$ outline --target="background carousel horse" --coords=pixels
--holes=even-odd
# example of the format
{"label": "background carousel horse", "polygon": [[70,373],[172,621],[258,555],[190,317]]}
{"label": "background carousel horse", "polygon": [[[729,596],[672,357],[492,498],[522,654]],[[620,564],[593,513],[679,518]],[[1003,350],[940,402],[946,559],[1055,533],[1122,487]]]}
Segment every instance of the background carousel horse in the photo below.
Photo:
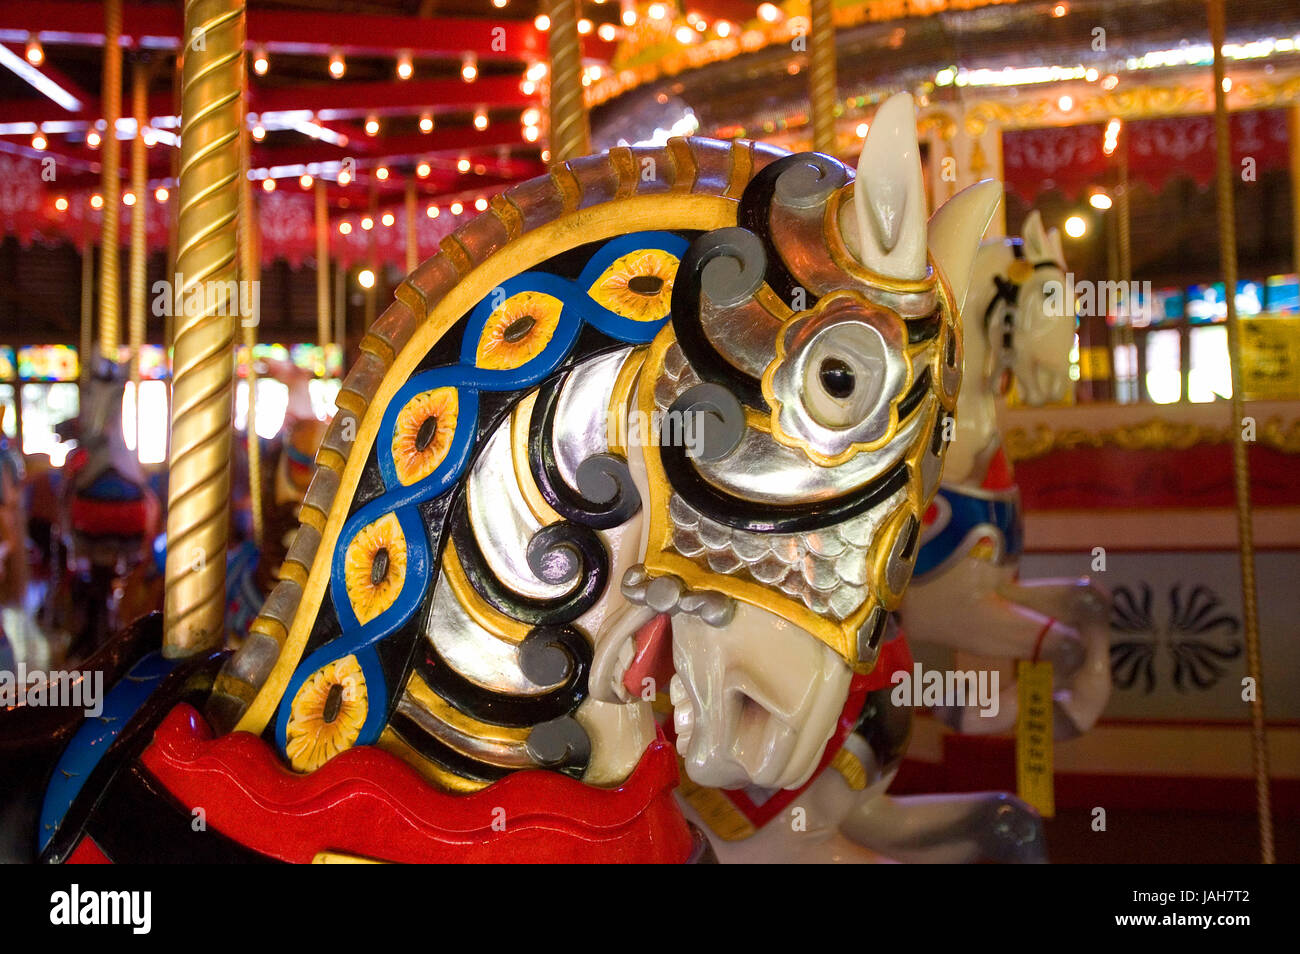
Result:
{"label": "background carousel horse", "polygon": [[[799,788],[852,745],[852,728],[877,736],[891,717],[864,707],[872,673],[917,552],[921,515],[939,485],[942,413],[954,408],[961,371],[959,296],[995,197],[982,188],[937,213],[927,242],[911,99],[903,95],[877,117],[856,192],[848,169],[821,155],[788,156],[752,143],[688,139],[572,161],[503,194],[400,286],[397,301],[369,331],[339,401],[280,581],[238,652],[194,659],[165,680],[106,753],[78,765],[95,783],[82,792],[47,793],[45,858],[132,860],[154,850],[307,861],[329,852],[388,860],[686,861],[703,851],[672,798],[676,758],[655,729],[649,703],[625,692],[671,657],[687,773],[698,783]],[[190,808],[203,805],[209,831],[192,835]]]}
{"label": "background carousel horse", "polygon": [[[52,582],[53,592],[44,605],[40,621],[47,629],[66,632],[71,638],[67,661],[86,657],[141,614],[135,608],[143,595],[138,587],[125,588],[124,581],[147,559],[158,531],[161,508],[135,453],[127,447],[122,428],[122,399],[127,379],[126,366],[98,359],[88,382],[77,427],[78,446],[68,457],[64,467],[57,542],[62,552],[55,562],[57,577]],[[146,597],[144,612],[153,606]]]}
{"label": "background carousel horse", "polygon": [[[1065,301],[1065,263],[1058,230],[1045,231],[1037,210],[1023,223],[1023,237],[988,241],[979,248],[965,314],[965,377],[955,416],[955,432],[938,495],[927,516],[915,577],[899,614],[912,637],[989,657],[1047,660],[1053,662],[1055,737],[1072,738],[1091,728],[1106,705],[1110,689],[1108,593],[1088,580],[1018,580],[1023,535],[1018,492],[1002,447],[995,402],[1014,381],[1021,400],[1036,405],[1062,399],[1069,384],[1069,356],[1075,326],[1073,302]],[[939,715],[953,727],[967,733],[1002,733],[1015,727],[1018,710],[1017,687],[1013,679],[1002,690],[997,716],[984,718],[973,706],[939,710]]]}

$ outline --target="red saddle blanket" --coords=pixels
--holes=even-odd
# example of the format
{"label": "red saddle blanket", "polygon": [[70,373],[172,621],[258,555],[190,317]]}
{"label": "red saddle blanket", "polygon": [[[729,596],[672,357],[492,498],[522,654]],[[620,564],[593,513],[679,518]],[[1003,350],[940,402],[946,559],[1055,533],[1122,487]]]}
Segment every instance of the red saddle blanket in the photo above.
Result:
{"label": "red saddle blanket", "polygon": [[412,863],[683,863],[693,850],[691,831],[671,795],[678,781],[676,758],[662,736],[649,746],[632,775],[617,789],[599,789],[562,774],[540,770],[518,771],[476,793],[460,795],[437,790],[404,761],[376,747],[360,746],[344,752],[308,776],[289,771],[260,737],[238,732],[216,738],[195,708],[181,703],[167,715],[141,759],[144,765],[185,807],[203,806],[209,826],[251,849],[283,861],[306,863],[325,851],[372,860]]}

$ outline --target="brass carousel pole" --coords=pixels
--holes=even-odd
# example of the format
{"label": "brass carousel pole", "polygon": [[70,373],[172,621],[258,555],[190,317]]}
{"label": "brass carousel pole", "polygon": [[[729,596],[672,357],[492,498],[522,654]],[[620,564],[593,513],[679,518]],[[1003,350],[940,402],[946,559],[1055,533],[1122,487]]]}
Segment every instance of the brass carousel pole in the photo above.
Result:
{"label": "brass carousel pole", "polygon": [[405,258],[406,272],[409,276],[419,265],[416,212],[417,208],[415,178],[408,177],[405,187]]}
{"label": "brass carousel pole", "polygon": [[330,342],[331,330],[329,274],[329,226],[326,182],[323,178],[317,177],[314,184],[316,257],[317,261],[316,280],[317,308],[317,337],[324,356]]}
{"label": "brass carousel pole", "polygon": [[1274,863],[1274,840],[1269,773],[1268,745],[1265,725],[1250,492],[1250,475],[1247,443],[1242,437],[1244,411],[1239,320],[1234,299],[1238,272],[1237,262],[1233,181],[1229,122],[1224,85],[1225,71],[1222,50],[1225,35],[1224,0],[1207,0],[1211,38],[1214,49],[1214,75],[1218,230],[1227,310],[1227,326],[1232,382],[1232,408],[1234,421],[1233,460],[1248,676],[1253,680],[1255,691],[1251,699],[1253,768],[1255,773],[1261,861],[1266,864]]}
{"label": "brass carousel pole", "polygon": [[146,333],[147,234],[146,228],[148,203],[147,188],[148,159],[144,131],[149,122],[147,98],[150,71],[147,61],[137,58],[132,67],[132,110],[136,127],[131,146],[131,188],[135,201],[132,207],[130,237],[128,331],[130,375],[135,398],[133,428],[137,455],[139,450],[140,392],[140,357]]}
{"label": "brass carousel pole", "polygon": [[575,0],[544,0],[542,5],[550,20],[549,39],[550,71],[549,110],[551,165],[557,165],[590,152],[590,135],[583,95],[581,60]]}
{"label": "brass carousel pole", "polygon": [[836,56],[832,0],[811,0],[810,73],[810,99],[813,128],[812,150],[833,155],[835,148]]}
{"label": "brass carousel pole", "polygon": [[[225,566],[229,519],[234,324],[239,302],[230,300],[232,284],[237,278],[237,222],[239,202],[241,75],[245,32],[243,0],[188,0],[185,4],[178,256],[184,306],[176,319],[165,595],[164,655],[182,657],[219,645],[224,636]],[[197,307],[188,307],[191,293],[198,299]]]}
{"label": "brass carousel pole", "polygon": [[101,168],[103,205],[100,274],[100,298],[99,351],[102,356],[114,362],[118,361],[121,339],[120,306],[120,225],[121,188],[120,181],[120,148],[117,136],[117,122],[121,113],[122,60],[121,44],[122,0],[105,0],[105,60],[103,74],[102,97],[105,125]]}
{"label": "brass carousel pole", "polygon": [[364,312],[362,334],[368,331],[376,316],[379,275],[380,271],[377,236],[378,218],[378,180],[372,177],[370,189],[368,214],[372,223],[368,235],[368,252],[367,267],[371,275],[371,285],[364,289]]}
{"label": "brass carousel pole", "polygon": [[[260,550],[263,544],[263,517],[261,451],[260,440],[256,430],[256,400],[258,380],[254,351],[257,340],[257,323],[259,318],[258,295],[260,272],[256,207],[252,183],[248,175],[251,168],[251,134],[246,121],[241,123],[240,140],[240,226],[239,230],[241,287],[247,291],[240,295],[240,314],[243,343],[247,356],[247,394],[246,437],[249,483],[249,496],[254,545]],[[247,91],[247,71],[245,67],[243,81]]]}

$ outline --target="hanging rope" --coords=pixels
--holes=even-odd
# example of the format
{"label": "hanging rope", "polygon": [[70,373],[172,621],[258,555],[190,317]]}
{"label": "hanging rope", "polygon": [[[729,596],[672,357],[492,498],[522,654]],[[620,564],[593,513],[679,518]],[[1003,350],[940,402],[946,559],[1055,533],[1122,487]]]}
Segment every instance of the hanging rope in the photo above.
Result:
{"label": "hanging rope", "polygon": [[590,135],[583,95],[579,38],[577,27],[576,0],[544,0],[545,13],[551,18],[548,36],[550,63],[549,111],[551,164],[557,165],[590,152]]}
{"label": "hanging rope", "polygon": [[1256,688],[1251,703],[1253,757],[1262,863],[1274,863],[1274,840],[1261,667],[1248,450],[1243,434],[1244,404],[1242,394],[1241,338],[1235,296],[1238,275],[1230,133],[1224,86],[1225,69],[1222,53],[1225,30],[1223,0],[1208,0],[1211,39],[1214,49],[1214,72],[1218,232],[1227,311],[1228,342],[1232,380],[1232,404],[1235,432],[1232,442],[1243,606],[1248,673]]}
{"label": "hanging rope", "polygon": [[102,141],[102,179],[101,192],[103,200],[100,275],[100,326],[99,349],[101,356],[116,362],[121,342],[119,244],[121,194],[120,175],[120,146],[117,137],[117,122],[121,114],[122,56],[121,50],[122,0],[105,0],[105,57],[101,96],[106,126]]}
{"label": "hanging rope", "polygon": [[811,0],[810,96],[813,125],[813,150],[833,155],[835,147],[835,115],[837,75],[832,0]]}
{"label": "hanging rope", "polygon": [[[166,561],[164,654],[170,657],[186,656],[219,645],[224,638],[225,562],[228,542],[235,327],[238,303],[230,300],[230,289],[237,278],[237,222],[239,202],[241,83],[245,27],[241,0],[190,0],[185,4],[177,271],[181,276],[183,307],[175,322],[173,402]],[[202,306],[187,307],[192,294]]]}

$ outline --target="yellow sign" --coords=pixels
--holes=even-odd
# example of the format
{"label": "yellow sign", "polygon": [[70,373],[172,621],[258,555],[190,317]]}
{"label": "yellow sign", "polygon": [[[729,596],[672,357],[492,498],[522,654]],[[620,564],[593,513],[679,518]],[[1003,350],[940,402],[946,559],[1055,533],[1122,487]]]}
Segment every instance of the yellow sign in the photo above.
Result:
{"label": "yellow sign", "polygon": [[1242,383],[1242,395],[1247,400],[1300,398],[1300,316],[1271,314],[1265,314],[1240,319]]}
{"label": "yellow sign", "polygon": [[1053,715],[1052,708],[1053,668],[1051,662],[1034,662],[1023,660],[1017,666],[1018,712],[1016,735],[1016,756],[1017,790],[1019,797],[1036,809],[1043,818],[1054,817],[1053,756]]}

